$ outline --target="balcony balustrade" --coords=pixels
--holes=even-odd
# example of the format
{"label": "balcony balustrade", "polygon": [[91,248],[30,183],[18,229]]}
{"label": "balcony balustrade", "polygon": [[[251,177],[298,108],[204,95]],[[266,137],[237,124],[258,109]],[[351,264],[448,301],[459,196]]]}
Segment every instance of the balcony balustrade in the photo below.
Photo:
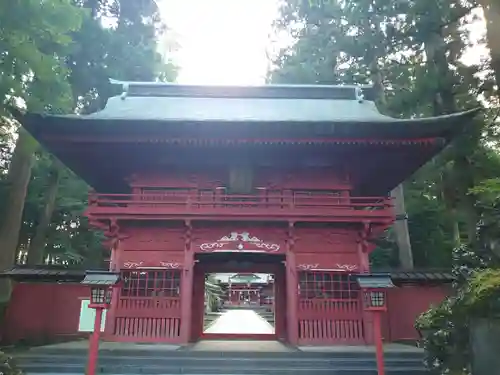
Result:
{"label": "balcony balustrade", "polygon": [[88,216],[100,217],[113,216],[118,218],[130,216],[156,216],[167,219],[183,218],[221,220],[232,218],[263,220],[284,220],[293,219],[309,221],[358,221],[363,218],[379,219],[385,221],[393,219],[393,206],[391,198],[383,197],[357,197],[324,195],[304,196],[298,196],[282,194],[276,195],[250,195],[216,194],[207,195],[191,194],[98,194],[94,193],[89,196],[89,206],[87,212]]}

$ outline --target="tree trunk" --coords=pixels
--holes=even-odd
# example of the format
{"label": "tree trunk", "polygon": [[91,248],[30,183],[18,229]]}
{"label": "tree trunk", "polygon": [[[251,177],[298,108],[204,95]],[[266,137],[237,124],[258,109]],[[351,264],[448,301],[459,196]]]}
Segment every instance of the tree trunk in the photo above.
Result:
{"label": "tree trunk", "polygon": [[[482,7],[486,23],[486,27],[487,45],[490,51],[491,59],[491,66],[493,70],[497,86],[500,86],[500,3],[496,0],[479,0],[479,2]],[[497,95],[500,100],[500,90],[497,90]]]}
{"label": "tree trunk", "polygon": [[[446,53],[447,52],[445,38],[436,30],[430,34],[430,36],[424,45],[427,59],[427,67],[432,76],[439,80],[433,99],[433,115],[436,116],[453,113],[457,112],[455,97],[451,83],[449,65]],[[445,175],[444,182],[442,189],[442,197],[451,213],[450,218],[453,231],[453,241],[455,246],[459,246],[462,242],[458,217],[461,202],[466,199],[467,193],[472,186],[470,182],[458,177],[465,175],[471,176],[467,166],[465,165],[461,168],[454,168],[449,172],[451,176]],[[466,155],[470,150],[463,149],[455,143],[451,147],[451,159],[455,163],[460,163],[461,160],[466,159]],[[476,225],[476,216],[465,216],[468,223],[468,228]]]}
{"label": "tree trunk", "polygon": [[40,215],[34,236],[30,244],[27,257],[27,265],[32,266],[42,264],[44,259],[47,233],[55,206],[59,183],[60,173],[60,169],[56,166],[52,171],[49,177],[48,182],[45,199],[45,205]]}
{"label": "tree trunk", "polygon": [[[406,270],[410,270],[414,268],[413,257],[409,232],[408,224],[406,216],[404,193],[402,182],[391,193],[394,203],[396,216],[399,217],[394,224],[394,229],[398,251],[399,262],[401,267]],[[377,60],[375,60],[370,63],[371,77],[373,82],[377,106],[382,109],[382,113],[387,107],[386,98],[384,88],[382,74],[377,64]]]}
{"label": "tree trunk", "polygon": [[408,221],[406,217],[404,194],[403,184],[399,184],[391,193],[391,197],[393,197],[396,219],[394,226],[394,229],[396,237],[396,241],[398,248],[398,255],[400,267],[405,270],[412,270],[414,267],[413,257],[408,226]]}
{"label": "tree trunk", "polygon": [[[0,253],[0,270],[8,269],[14,265],[18,244],[19,234],[21,227],[26,194],[31,175],[31,171],[34,160],[34,155],[37,145],[34,140],[24,129],[20,128],[18,137],[7,176],[8,188],[7,198],[5,212],[3,221],[0,227],[0,242],[2,246]],[[4,304],[10,299],[11,287],[11,282],[4,278],[0,280],[0,303]]]}

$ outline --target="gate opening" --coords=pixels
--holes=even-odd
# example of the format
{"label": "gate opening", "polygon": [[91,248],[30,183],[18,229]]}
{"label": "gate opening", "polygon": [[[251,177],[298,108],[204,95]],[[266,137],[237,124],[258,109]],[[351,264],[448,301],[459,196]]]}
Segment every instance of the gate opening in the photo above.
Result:
{"label": "gate opening", "polygon": [[210,273],[205,275],[205,304],[203,334],[213,334],[236,335],[240,334],[261,335],[275,335],[274,280],[274,275],[267,273]]}
{"label": "gate opening", "polygon": [[262,254],[239,252],[197,254],[195,261],[193,296],[193,319],[192,342],[201,339],[245,340],[249,339],[264,340],[286,339],[286,299],[285,258],[283,254]]}

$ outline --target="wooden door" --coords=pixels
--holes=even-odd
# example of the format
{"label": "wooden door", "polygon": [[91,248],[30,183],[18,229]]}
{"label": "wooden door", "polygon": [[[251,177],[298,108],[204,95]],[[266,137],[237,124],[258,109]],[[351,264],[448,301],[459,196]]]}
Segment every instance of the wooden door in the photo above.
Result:
{"label": "wooden door", "polygon": [[147,342],[169,342],[178,343],[180,338],[181,309],[180,302],[181,270],[167,270],[137,269],[122,271],[123,284],[119,294],[114,317],[114,327],[112,335],[113,340],[118,341]]}
{"label": "wooden door", "polygon": [[364,342],[361,295],[357,282],[350,274],[343,272],[332,272],[308,271],[299,273],[299,299],[298,308],[299,344],[356,344]]}

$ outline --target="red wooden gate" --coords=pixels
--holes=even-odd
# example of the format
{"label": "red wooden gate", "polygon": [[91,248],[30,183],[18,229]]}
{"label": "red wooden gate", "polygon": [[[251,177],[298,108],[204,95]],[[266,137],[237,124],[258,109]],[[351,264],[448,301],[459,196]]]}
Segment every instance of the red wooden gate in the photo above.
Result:
{"label": "red wooden gate", "polygon": [[299,303],[298,310],[299,344],[356,344],[364,342],[361,295],[357,281],[347,273],[338,272],[308,271],[299,273]]}
{"label": "red wooden gate", "polygon": [[120,291],[114,315],[113,339],[120,341],[149,342],[178,342],[180,335],[181,311],[180,300],[181,270],[160,270],[142,269],[122,271],[123,286]]}

